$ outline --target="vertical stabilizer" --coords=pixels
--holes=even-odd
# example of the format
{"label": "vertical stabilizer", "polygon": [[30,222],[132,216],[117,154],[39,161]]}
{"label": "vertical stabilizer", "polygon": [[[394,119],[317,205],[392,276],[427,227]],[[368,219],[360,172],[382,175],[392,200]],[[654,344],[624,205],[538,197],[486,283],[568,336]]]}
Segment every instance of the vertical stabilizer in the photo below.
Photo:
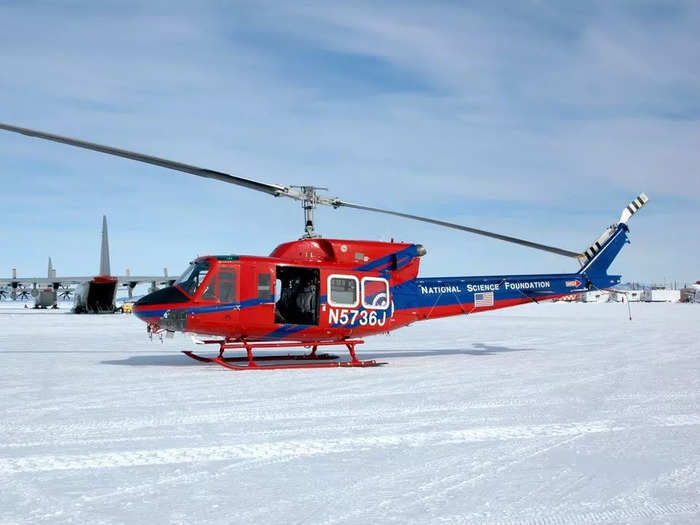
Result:
{"label": "vertical stabilizer", "polygon": [[102,233],[101,242],[100,267],[99,275],[106,276],[111,275],[110,268],[110,263],[109,248],[108,237],[107,222],[106,215],[103,215]]}
{"label": "vertical stabilizer", "polygon": [[54,268],[52,264],[52,260],[50,256],[48,259],[48,272],[47,277],[50,279],[55,279],[56,275],[55,269]]}
{"label": "vertical stabilizer", "polygon": [[627,225],[628,220],[647,203],[649,198],[642,192],[638,197],[633,200],[623,211],[619,222],[611,226],[586,250],[579,256],[582,266],[578,272],[587,277],[590,284],[597,288],[604,288],[619,283],[619,276],[611,276],[606,273],[608,269],[625,244],[629,242],[627,235],[629,229]]}

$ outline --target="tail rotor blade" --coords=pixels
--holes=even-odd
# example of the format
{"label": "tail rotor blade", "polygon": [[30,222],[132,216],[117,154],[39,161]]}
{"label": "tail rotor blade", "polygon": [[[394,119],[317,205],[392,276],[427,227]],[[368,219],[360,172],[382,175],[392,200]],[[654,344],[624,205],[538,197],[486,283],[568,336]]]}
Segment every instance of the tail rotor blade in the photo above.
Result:
{"label": "tail rotor blade", "polygon": [[630,202],[622,212],[619,222],[626,224],[629,219],[648,203],[649,199],[645,193],[640,193],[634,200]]}

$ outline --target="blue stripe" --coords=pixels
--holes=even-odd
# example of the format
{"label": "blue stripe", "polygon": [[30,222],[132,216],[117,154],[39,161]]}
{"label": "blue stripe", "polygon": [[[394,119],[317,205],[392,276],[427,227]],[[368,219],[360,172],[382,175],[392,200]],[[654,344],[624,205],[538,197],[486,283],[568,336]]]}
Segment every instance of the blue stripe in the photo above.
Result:
{"label": "blue stripe", "polygon": [[294,334],[315,325],[304,325],[286,324],[281,326],[275,330],[269,333],[262,337],[262,339],[281,339]]}
{"label": "blue stripe", "polygon": [[193,307],[189,306],[168,308],[154,310],[135,312],[139,318],[160,318],[168,310],[186,310],[190,314],[198,314],[220,312],[234,310],[239,310],[265,304],[274,303],[274,295],[265,298],[256,298],[245,300],[239,303],[229,303],[210,305],[197,306]]}
{"label": "blue stripe", "polygon": [[354,268],[355,271],[381,271],[380,268],[391,265],[393,257],[396,257],[397,261],[397,269],[398,269],[404,266],[417,256],[417,245],[410,245],[410,246],[391,254],[373,260],[367,263]]}

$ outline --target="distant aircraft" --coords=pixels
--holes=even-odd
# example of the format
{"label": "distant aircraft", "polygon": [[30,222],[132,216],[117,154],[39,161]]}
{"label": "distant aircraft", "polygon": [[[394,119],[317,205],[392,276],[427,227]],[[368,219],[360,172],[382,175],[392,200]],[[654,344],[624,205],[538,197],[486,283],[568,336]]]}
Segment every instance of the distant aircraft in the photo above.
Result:
{"label": "distant aircraft", "polygon": [[[59,296],[68,299],[74,290],[60,284],[60,282],[53,282],[57,276],[53,267],[51,258],[49,256],[48,263],[47,279],[39,278],[34,278],[30,288],[28,287],[25,279],[17,279],[16,273],[16,269],[12,269],[12,279],[9,281],[0,280],[0,300],[9,297],[14,300],[18,299],[23,300],[27,300],[30,296],[34,298],[35,302],[34,308],[57,308],[57,300]],[[6,287],[10,284],[10,290]]]}
{"label": "distant aircraft", "polygon": [[[12,279],[0,279],[0,298],[7,296],[14,300],[27,300],[31,295],[35,300],[34,308],[57,308],[58,296],[67,299],[74,294],[73,313],[111,313],[116,310],[115,299],[117,286],[127,286],[129,298],[133,296],[133,288],[140,283],[151,283],[151,290],[156,289],[157,285],[172,285],[176,278],[169,278],[165,268],[163,276],[131,276],[128,270],[125,276],[111,276],[107,224],[106,216],[103,217],[99,274],[97,276],[57,277],[50,257],[47,277],[39,277],[17,278],[16,269],[12,269]],[[69,286],[76,286],[74,291]]]}

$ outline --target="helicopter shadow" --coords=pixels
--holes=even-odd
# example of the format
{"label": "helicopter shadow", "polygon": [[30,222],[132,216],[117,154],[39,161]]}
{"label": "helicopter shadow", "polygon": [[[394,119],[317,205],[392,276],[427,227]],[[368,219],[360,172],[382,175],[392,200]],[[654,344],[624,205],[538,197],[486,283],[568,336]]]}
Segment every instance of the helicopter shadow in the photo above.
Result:
{"label": "helicopter shadow", "polygon": [[99,362],[102,364],[111,365],[134,366],[138,367],[143,366],[179,366],[186,367],[203,365],[205,363],[199,363],[191,359],[180,353],[172,353],[174,354],[154,355],[133,355],[123,359],[106,360]]}
{"label": "helicopter shadow", "polygon": [[489,345],[482,343],[473,343],[471,348],[424,349],[408,350],[399,350],[395,351],[389,350],[382,352],[371,352],[365,353],[358,349],[358,357],[369,359],[383,359],[411,357],[424,357],[454,355],[483,356],[495,355],[501,353],[530,351],[534,348],[515,348],[503,346]]}
{"label": "helicopter shadow", "polygon": [[[452,348],[448,349],[402,350],[393,351],[389,350],[382,352],[363,352],[358,348],[358,356],[362,359],[385,359],[455,355],[478,356],[486,356],[510,352],[532,351],[532,348],[514,348],[503,346],[489,345],[482,343],[473,343],[471,349]],[[179,353],[158,355],[133,355],[124,359],[101,361],[101,364],[128,366],[201,366],[205,363],[199,363]],[[346,359],[342,352],[336,352],[341,361]]]}

